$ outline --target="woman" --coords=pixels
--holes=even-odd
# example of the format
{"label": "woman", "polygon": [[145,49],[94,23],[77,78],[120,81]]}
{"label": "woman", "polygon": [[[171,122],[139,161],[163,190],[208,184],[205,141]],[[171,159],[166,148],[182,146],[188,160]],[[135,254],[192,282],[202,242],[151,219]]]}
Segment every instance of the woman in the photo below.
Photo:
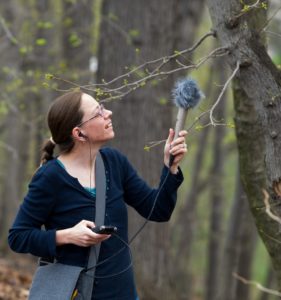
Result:
{"label": "woman", "polygon": [[[27,194],[19,210],[13,225],[9,233],[9,245],[15,252],[28,253],[41,257],[55,257],[59,263],[86,267],[90,246],[101,243],[99,262],[111,256],[125,246],[120,240],[114,236],[94,233],[91,229],[95,227],[93,209],[95,202],[95,177],[94,170],[96,154],[100,151],[105,165],[106,179],[106,204],[105,225],[115,225],[118,229],[118,235],[127,242],[128,238],[127,210],[125,203],[132,206],[144,217],[148,217],[158,190],[150,188],[137,174],[125,156],[111,148],[101,148],[106,142],[115,137],[111,119],[112,113],[101,105],[91,96],[79,91],[75,91],[66,94],[55,100],[48,113],[48,125],[53,137],[43,146],[42,155],[42,164],[33,177]],[[125,247],[118,255],[114,256],[105,263],[97,267],[93,291],[93,299],[137,300],[132,268],[130,266],[130,256],[129,249]],[[182,174],[178,167],[179,163],[187,151],[185,141],[186,132],[182,131],[177,139],[173,141],[173,130],[170,129],[169,135],[164,152],[164,165],[161,180],[169,173],[161,190],[154,209],[149,220],[161,222],[168,221],[175,206],[177,189],[183,180]],[[53,152],[55,146],[59,147],[59,157],[53,158]],[[168,169],[170,153],[175,156],[172,166]],[[43,224],[46,230],[40,229]]]}

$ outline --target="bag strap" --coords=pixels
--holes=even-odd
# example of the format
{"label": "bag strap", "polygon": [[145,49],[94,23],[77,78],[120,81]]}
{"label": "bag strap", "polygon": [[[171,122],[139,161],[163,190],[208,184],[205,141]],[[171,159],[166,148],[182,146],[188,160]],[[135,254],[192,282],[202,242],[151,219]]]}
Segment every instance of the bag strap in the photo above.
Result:
{"label": "bag strap", "polygon": [[[105,175],[105,170],[103,160],[99,151],[96,157],[95,169],[96,189],[96,202],[95,223],[96,227],[104,224],[105,210],[106,180]],[[98,261],[99,254],[101,245],[99,244],[91,246],[88,261],[87,268],[86,272],[81,273],[81,275],[76,286],[76,291],[78,290],[83,299],[88,300],[92,299],[93,286],[94,286],[95,267]]]}
{"label": "bag strap", "polygon": [[[104,163],[99,151],[96,158],[95,169],[96,191],[96,201],[95,222],[95,226],[99,226],[104,224],[105,210],[106,183]],[[92,268],[97,264],[100,250],[101,243],[98,244],[91,247],[88,262],[87,268],[91,268],[85,273],[93,280],[89,280],[88,283],[89,294],[92,294],[93,285],[95,273],[96,268]]]}

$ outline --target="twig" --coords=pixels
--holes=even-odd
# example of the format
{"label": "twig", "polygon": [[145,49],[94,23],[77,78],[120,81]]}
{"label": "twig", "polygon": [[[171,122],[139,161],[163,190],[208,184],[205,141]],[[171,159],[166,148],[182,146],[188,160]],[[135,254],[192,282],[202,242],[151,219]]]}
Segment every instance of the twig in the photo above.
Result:
{"label": "twig", "polygon": [[276,9],[276,11],[271,15],[273,16],[269,17],[262,28],[263,30],[267,30],[266,29],[271,21],[272,21],[279,11],[280,9],[281,11],[281,5],[280,7]]}
{"label": "twig", "polygon": [[[97,91],[93,88],[104,87],[109,86],[117,82],[122,79],[127,80],[133,75],[137,74],[138,71],[146,70],[148,66],[154,65],[157,63],[161,63],[154,70],[148,73],[148,76],[137,81],[134,81],[130,83],[123,84],[119,87],[114,89],[106,89],[105,91],[106,93],[115,92],[122,89],[137,85],[146,80],[152,79],[157,76],[166,74],[166,72],[157,73],[161,68],[173,59],[184,54],[190,53],[200,46],[203,41],[210,36],[214,36],[214,32],[210,31],[202,37],[190,48],[181,51],[177,51],[177,52],[171,55],[163,57],[153,60],[146,62],[134,68],[128,72],[117,77],[108,82],[103,81],[103,83],[83,85],[79,85],[73,82],[59,77],[52,74],[52,78],[57,80],[62,81],[74,86],[90,91]],[[109,100],[107,97],[105,100]],[[184,67],[186,70],[187,66]],[[117,97],[112,98],[116,99]],[[176,71],[180,69],[176,69]]]}
{"label": "twig", "polygon": [[271,218],[280,224],[281,224],[281,219],[277,216],[272,213],[270,209],[269,199],[269,195],[267,191],[264,189],[262,189],[264,196],[264,198],[265,210],[269,217]]}
{"label": "twig", "polygon": [[13,35],[7,26],[4,18],[0,15],[0,22],[6,35],[11,42],[16,45],[18,45],[18,42],[14,35]]}
{"label": "twig", "polygon": [[96,87],[106,86],[110,85],[124,78],[128,78],[137,71],[145,69],[147,66],[157,64],[155,63],[161,62],[161,65],[154,70],[151,74],[154,74],[155,70],[162,68],[163,65],[166,64],[172,59],[184,54],[190,53],[197,49],[205,39],[211,36],[215,36],[214,31],[210,31],[203,36],[190,48],[180,51],[177,52],[171,55],[163,57],[143,63],[143,64],[138,66],[130,71],[117,77],[116,77],[112,80],[111,81],[98,84],[93,84],[89,85],[81,86],[82,88],[87,87],[98,86]]}
{"label": "twig", "polygon": [[276,36],[281,37],[281,34],[267,30],[264,30],[265,33],[268,33]]}
{"label": "twig", "polygon": [[0,141],[0,147],[1,147],[7,150],[11,153],[14,160],[19,158],[18,150],[10,145],[4,142]]}
{"label": "twig", "polygon": [[[169,75],[183,70],[192,69],[197,69],[209,59],[211,58],[218,57],[228,54],[228,48],[224,47],[220,47],[213,50],[207,56],[203,57],[195,64],[190,65],[186,65],[182,64],[182,66],[168,71],[164,71],[157,73],[151,73],[147,76],[135,81],[128,83],[116,88],[111,89],[107,88],[103,91],[93,87],[98,87],[98,84],[83,86],[70,81],[59,77],[54,75],[50,75],[52,79],[60,80],[69,84],[73,84],[77,88],[83,88],[92,91],[96,92],[97,99],[100,95],[106,94],[111,96],[98,101],[103,102],[108,102],[117,99],[121,99],[125,96],[139,88],[143,86],[148,82],[157,77],[159,77],[158,80],[162,80],[165,77]],[[118,95],[112,95],[112,93],[117,93]],[[93,88],[89,88],[92,86]],[[65,91],[67,90],[62,90]]]}
{"label": "twig", "polygon": [[257,288],[263,292],[273,295],[281,297],[281,293],[275,290],[267,288],[263,286],[259,283],[254,281],[248,280],[234,272],[232,274],[234,277],[242,282],[247,285],[253,285],[257,287]]}
{"label": "twig", "polygon": [[214,104],[210,110],[210,121],[213,126],[216,126],[216,123],[214,122],[213,113],[216,107],[219,103],[220,102],[222,97],[226,90],[228,85],[232,80],[234,78],[240,67],[240,62],[238,61],[236,65],[236,67],[233,72],[229,78],[226,82],[217,100]]}
{"label": "twig", "polygon": [[163,77],[183,70],[192,69],[197,69],[209,59],[211,58],[218,57],[225,55],[228,53],[228,48],[224,47],[222,47],[214,50],[208,55],[200,59],[198,63],[197,64],[189,65],[184,65],[178,68],[173,69],[168,71],[164,71],[154,74],[148,75],[148,76],[136,81],[127,84],[122,86],[115,89],[107,90],[107,94],[108,92],[112,93],[129,87],[129,89],[126,93],[122,94],[120,94],[117,96],[111,96],[100,101],[105,102],[107,102],[116,99],[120,99],[131,92],[142,86],[153,79],[157,77]]}

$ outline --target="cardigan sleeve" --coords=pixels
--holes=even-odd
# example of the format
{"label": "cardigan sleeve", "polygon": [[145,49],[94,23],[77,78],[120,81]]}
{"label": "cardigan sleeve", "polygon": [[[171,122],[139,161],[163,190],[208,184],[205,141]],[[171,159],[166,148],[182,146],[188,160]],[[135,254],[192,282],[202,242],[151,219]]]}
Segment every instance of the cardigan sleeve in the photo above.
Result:
{"label": "cardigan sleeve", "polygon": [[49,257],[55,256],[56,252],[56,230],[45,230],[41,229],[42,225],[46,222],[55,202],[54,187],[46,176],[39,170],[34,176],[29,186],[28,192],[24,199],[24,200],[20,207],[14,222],[9,232],[8,241],[11,249],[16,252],[23,253],[30,253],[36,256]]}
{"label": "cardigan sleeve", "polygon": [[[147,219],[151,213],[149,220],[160,222],[168,221],[170,218],[175,206],[177,198],[177,190],[183,180],[183,175],[180,169],[176,175],[173,175],[165,165],[163,168],[159,186],[157,189],[150,188],[147,184],[137,173],[126,158],[126,166],[124,186],[124,197],[127,204],[135,208],[139,214]],[[155,206],[152,212],[151,210],[154,204],[156,198]]]}

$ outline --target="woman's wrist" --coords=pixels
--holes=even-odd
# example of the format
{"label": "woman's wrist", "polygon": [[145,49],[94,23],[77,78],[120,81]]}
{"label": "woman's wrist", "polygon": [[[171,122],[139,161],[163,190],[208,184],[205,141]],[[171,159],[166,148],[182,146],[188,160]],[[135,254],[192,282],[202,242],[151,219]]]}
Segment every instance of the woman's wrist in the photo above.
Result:
{"label": "woman's wrist", "polygon": [[171,166],[170,168],[170,172],[174,175],[176,175],[179,171],[179,170],[178,166]]}
{"label": "woman's wrist", "polygon": [[70,242],[70,229],[64,229],[62,230],[57,230],[56,233],[56,245],[58,246],[66,244],[69,244]]}

